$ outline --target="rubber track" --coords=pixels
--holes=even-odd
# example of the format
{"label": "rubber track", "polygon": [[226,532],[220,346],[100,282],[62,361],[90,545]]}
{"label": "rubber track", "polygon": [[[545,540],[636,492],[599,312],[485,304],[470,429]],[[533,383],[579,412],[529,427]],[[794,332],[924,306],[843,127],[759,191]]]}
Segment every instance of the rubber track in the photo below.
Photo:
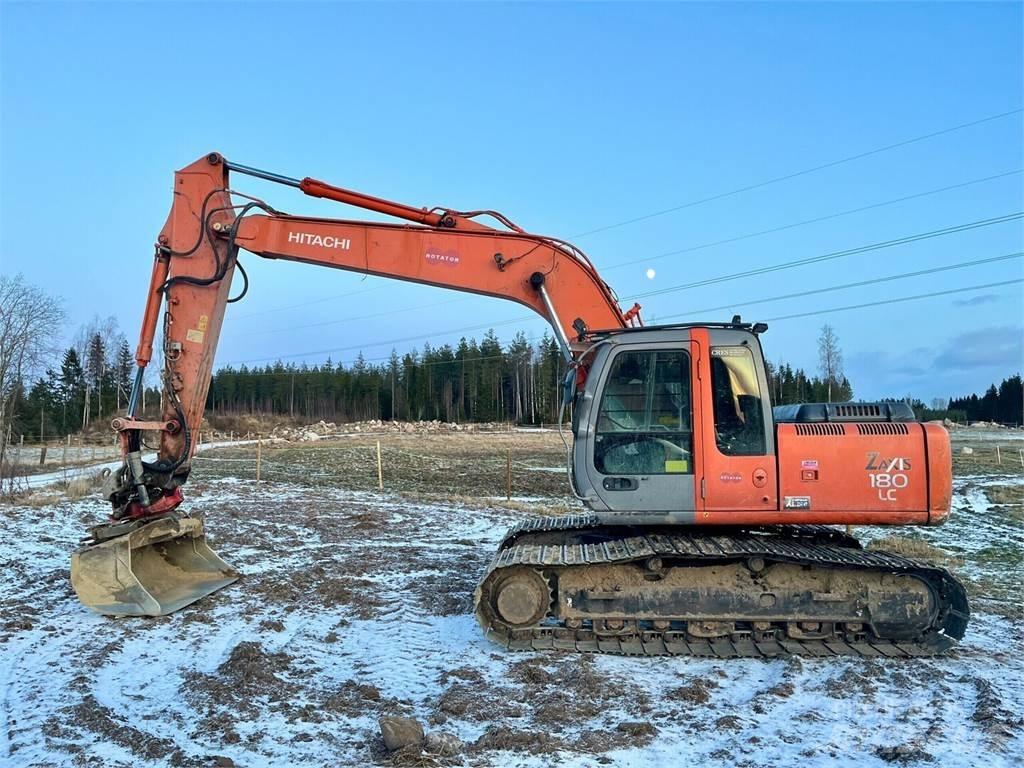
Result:
{"label": "rubber track", "polygon": [[908,657],[931,656],[947,651],[963,636],[970,613],[964,588],[945,568],[924,564],[890,553],[863,550],[855,538],[826,526],[778,526],[738,532],[698,532],[693,528],[673,528],[669,533],[632,530],[630,535],[612,535],[602,542],[581,544],[529,544],[530,534],[552,533],[597,532],[603,527],[596,515],[584,514],[553,518],[534,518],[510,529],[481,580],[476,599],[479,603],[483,585],[498,571],[521,565],[541,570],[592,564],[609,564],[644,560],[655,555],[704,565],[758,556],[769,562],[785,562],[856,570],[869,569],[914,575],[929,584],[942,604],[937,623],[928,634],[915,642],[885,640],[872,637],[853,641],[841,636],[823,640],[797,640],[780,633],[766,633],[761,640],[738,633],[731,638],[696,640],[676,631],[644,631],[618,636],[596,636],[591,629],[570,629],[549,617],[541,627],[513,630],[490,620],[477,604],[477,618],[489,639],[511,650],[560,650],[645,656],[684,655],[716,658],[850,655],[866,657]]}

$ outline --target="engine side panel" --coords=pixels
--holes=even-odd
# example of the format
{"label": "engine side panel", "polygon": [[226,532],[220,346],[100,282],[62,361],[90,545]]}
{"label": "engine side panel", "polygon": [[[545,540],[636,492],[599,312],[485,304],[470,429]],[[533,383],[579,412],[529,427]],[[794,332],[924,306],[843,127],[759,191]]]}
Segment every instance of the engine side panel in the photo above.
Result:
{"label": "engine side panel", "polygon": [[[919,423],[828,423],[824,424],[778,424],[777,441],[779,449],[780,507],[783,512],[853,513],[856,518],[868,512],[873,523],[928,523],[930,478],[936,473],[930,472],[925,428]],[[833,522],[845,522],[844,517],[831,517]]]}

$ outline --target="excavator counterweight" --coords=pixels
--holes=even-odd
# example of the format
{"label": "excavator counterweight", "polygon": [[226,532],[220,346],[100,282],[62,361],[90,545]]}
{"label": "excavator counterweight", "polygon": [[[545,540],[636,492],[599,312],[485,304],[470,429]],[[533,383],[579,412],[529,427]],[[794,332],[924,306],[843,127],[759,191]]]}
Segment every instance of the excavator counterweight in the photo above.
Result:
{"label": "excavator counterweight", "polygon": [[[963,636],[970,613],[963,585],[945,569],[863,548],[831,525],[941,525],[950,513],[952,486],[949,435],[940,425],[917,423],[909,409],[885,402],[772,408],[760,338],[767,326],[734,321],[644,327],[636,305],[623,313],[613,292],[580,249],[559,238],[528,233],[498,212],[416,208],[308,179],[300,180],[228,162],[214,152],[176,173],[172,208],[158,241],[136,358],[139,368],[127,415],[114,421],[125,462],[104,486],[113,514],[72,557],[72,582],[83,604],[106,615],[157,615],[172,612],[232,583],[238,575],[206,545],[202,520],[183,515],[181,487],[188,479],[238,252],[371,274],[511,300],[533,309],[550,323],[569,368],[562,406],[573,405],[570,481],[587,514],[530,521],[508,532],[475,592],[476,615],[486,635],[509,649],[561,649],[647,655],[775,656],[792,653],[915,656],[944,652]],[[236,204],[228,172],[252,175],[320,197],[406,220],[400,224],[291,216],[247,195]],[[163,308],[162,418],[148,423],[136,419],[142,371],[150,359]],[[160,432],[156,460],[143,459],[141,434],[145,429]],[[501,226],[482,224],[485,215]]]}

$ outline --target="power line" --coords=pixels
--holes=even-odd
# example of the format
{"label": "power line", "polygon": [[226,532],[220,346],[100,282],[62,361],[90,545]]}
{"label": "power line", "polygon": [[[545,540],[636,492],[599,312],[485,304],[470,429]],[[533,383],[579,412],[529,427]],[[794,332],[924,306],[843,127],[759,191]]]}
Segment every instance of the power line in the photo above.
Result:
{"label": "power line", "polygon": [[[882,242],[785,263],[770,266],[659,290],[625,297],[627,299],[643,298],[740,278],[838,258],[845,256],[941,236],[1022,218],[1024,211],[998,217],[972,222]],[[532,316],[523,316],[505,320],[455,328],[376,342],[283,355],[278,355],[224,363],[230,365],[251,362],[263,362],[331,354],[369,347],[381,346],[479,330],[491,330],[495,327],[520,323],[534,318]]]}
{"label": "power line", "polygon": [[[582,237],[666,214],[801,176],[890,150],[1020,113],[1024,110],[1018,108],[878,148],[790,174],[743,187],[713,196],[576,234],[572,238]],[[656,259],[766,234],[900,202],[987,181],[1020,172],[1019,170],[913,195],[798,223],[680,250],[668,252],[651,258]],[[322,298],[282,307],[259,311],[240,316],[241,319],[308,306],[380,289],[385,286],[377,286],[371,288]],[[605,271],[641,262],[646,260],[637,260],[604,267]]]}
{"label": "power line", "polygon": [[[674,255],[678,255],[824,221],[957,189],[1022,173],[1024,169],[1017,169],[971,180],[819,217],[685,248],[666,252],[652,257],[633,260],[601,268],[601,272],[652,261]],[[462,297],[408,307],[393,309],[376,313],[345,317],[321,322],[251,331],[237,335],[242,337],[322,327],[409,311],[420,310],[467,300]],[[356,292],[276,309],[262,311],[243,316],[243,318],[300,307],[370,291],[379,290],[388,286],[377,286]]]}
{"label": "power line", "polygon": [[647,263],[674,255],[679,255],[791,229],[904,202],[966,187],[976,184],[1003,178],[1022,173],[1023,169],[1017,169],[1002,173],[897,198],[784,225],[688,247],[669,251],[650,257],[641,258],[602,267],[603,272],[643,263]]}
{"label": "power line", "polygon": [[859,287],[932,274],[945,271],[960,269],[1024,257],[1024,252],[1016,252],[1009,254],[963,262],[861,281],[786,294],[769,298],[751,300],[667,315],[661,315],[660,319],[676,318],[723,310],[730,310],[735,308],[796,298],[803,298],[807,296]]}
{"label": "power line", "polygon": [[1024,283],[1024,278],[1010,280],[928,293],[858,304],[782,316],[767,319],[767,322],[774,322],[817,315],[892,304],[954,294],[971,291],[1004,286],[1014,284]]}
{"label": "power line", "polygon": [[1024,212],[1017,212],[1010,214],[966,223],[848,249],[739,272],[624,297],[624,301],[651,297],[738,279],[836,259],[844,257],[929,239],[1020,219],[1024,216]]}
{"label": "power line", "polygon": [[599,227],[573,235],[571,239],[579,238],[644,221],[678,211],[789,180],[919,142],[989,122],[1020,113],[1024,110],[1018,108],[898,142],[791,173],[741,187],[722,193]]}
{"label": "power line", "polygon": [[[792,173],[777,177],[708,197],[583,232],[571,237],[578,238],[660,216],[677,211],[813,173],[894,149],[1020,113],[1024,110],[1018,108],[884,146]],[[878,207],[981,182],[1020,171],[1015,171],[923,193],[810,220],[707,244],[665,253],[652,258],[656,259],[757,236]],[[239,319],[249,318],[265,314],[299,308],[381,289],[386,286],[377,286],[367,289],[303,302],[299,304],[259,311],[243,315]],[[636,260],[606,267],[605,271],[637,263],[644,260]],[[698,286],[694,284],[661,291],[666,292]],[[626,299],[656,295],[660,292],[650,292]],[[287,330],[318,326],[321,324],[311,324]],[[758,270],[749,274],[760,274]],[[730,276],[724,279],[735,279]]]}
{"label": "power line", "polygon": [[[818,315],[893,304],[966,292],[1010,285],[1024,283],[1024,278],[1015,279],[908,296],[812,311],[768,318],[765,322],[775,322]],[[451,364],[474,360],[496,359],[504,355],[494,355],[475,358],[456,359],[449,361],[434,361],[418,364],[425,365]],[[252,360],[224,364],[228,366],[248,362],[270,360],[280,361],[282,357],[276,358],[260,358]],[[254,375],[279,375],[283,372],[270,371],[272,372],[249,372]],[[390,356],[385,357],[365,359],[363,361],[388,360]],[[534,341],[538,337],[535,335],[525,338],[529,341]]]}

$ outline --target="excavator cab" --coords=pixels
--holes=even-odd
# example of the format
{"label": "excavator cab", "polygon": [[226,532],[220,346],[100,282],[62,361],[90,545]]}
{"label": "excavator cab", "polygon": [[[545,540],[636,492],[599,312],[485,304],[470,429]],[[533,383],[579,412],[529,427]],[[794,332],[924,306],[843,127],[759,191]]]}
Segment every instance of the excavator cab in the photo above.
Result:
{"label": "excavator cab", "polygon": [[[708,472],[713,469],[729,481],[749,463],[751,472],[762,471],[766,481],[754,500],[755,508],[774,507],[776,500],[773,484],[775,457],[771,414],[761,348],[756,334],[746,327],[700,325],[629,329],[595,337],[585,386],[576,398],[574,415],[575,447],[573,477],[577,493],[587,499],[602,519],[611,523],[657,524],[694,523],[708,493]],[[724,492],[737,490],[726,485]]]}

